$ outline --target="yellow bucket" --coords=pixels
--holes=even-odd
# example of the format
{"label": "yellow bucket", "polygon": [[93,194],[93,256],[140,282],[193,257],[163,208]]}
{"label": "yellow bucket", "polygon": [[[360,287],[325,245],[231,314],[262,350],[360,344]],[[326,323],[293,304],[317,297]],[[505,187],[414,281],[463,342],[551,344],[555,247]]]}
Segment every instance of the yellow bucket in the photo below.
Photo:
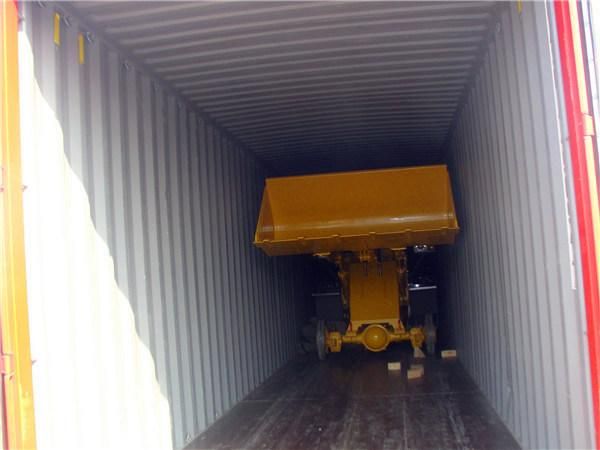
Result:
{"label": "yellow bucket", "polygon": [[271,256],[282,255],[325,253],[335,251],[357,251],[382,248],[401,248],[420,244],[437,245],[453,243],[459,230],[447,167],[443,165],[273,178],[267,179],[256,231],[254,244]]}

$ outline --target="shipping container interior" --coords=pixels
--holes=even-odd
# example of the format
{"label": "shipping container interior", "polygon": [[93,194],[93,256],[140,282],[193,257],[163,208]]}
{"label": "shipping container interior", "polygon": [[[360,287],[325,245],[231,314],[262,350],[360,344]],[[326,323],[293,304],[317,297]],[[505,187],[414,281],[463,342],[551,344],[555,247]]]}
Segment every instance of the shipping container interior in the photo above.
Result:
{"label": "shipping container interior", "polygon": [[[40,448],[81,448],[90,443],[114,448],[255,447],[391,448],[456,446],[466,447],[589,448],[594,446],[590,381],[577,229],[554,10],[548,2],[102,2],[23,2],[19,52],[23,172],[27,266],[37,440]],[[424,263],[412,252],[410,263],[436,280],[439,297],[439,348],[457,349],[458,360],[445,366],[438,355],[426,358],[425,384],[416,386],[387,374],[386,362],[395,357],[408,363],[405,344],[397,344],[389,353],[345,352],[319,363],[302,333],[319,308],[312,295],[336,280],[331,267],[310,255],[269,257],[252,244],[266,177],[427,165],[448,165],[460,231],[455,244],[439,247]],[[283,385],[303,386],[310,398],[301,404]],[[333,402],[342,403],[342,409],[313,409]],[[236,430],[225,426],[237,410]],[[269,441],[257,441],[257,430],[268,434]],[[370,414],[352,413],[352,408],[368,408]],[[265,404],[277,417],[264,415]]]}

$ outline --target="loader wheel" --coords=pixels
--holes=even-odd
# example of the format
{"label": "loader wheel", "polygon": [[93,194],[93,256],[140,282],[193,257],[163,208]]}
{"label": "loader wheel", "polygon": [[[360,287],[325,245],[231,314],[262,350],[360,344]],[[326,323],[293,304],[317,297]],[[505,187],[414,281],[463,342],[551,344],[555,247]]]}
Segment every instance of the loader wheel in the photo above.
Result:
{"label": "loader wheel", "polygon": [[317,353],[320,360],[325,360],[327,355],[326,338],[326,330],[325,323],[322,319],[317,322],[316,333],[316,343]]}
{"label": "loader wheel", "polygon": [[436,346],[435,340],[431,341],[428,339],[427,338],[426,344],[427,354],[430,355],[434,355],[435,353],[435,344]]}
{"label": "loader wheel", "polygon": [[425,318],[425,324],[424,328],[426,349],[428,355],[434,355],[436,346],[437,336],[436,328],[433,322],[433,318],[431,314],[427,314]]}

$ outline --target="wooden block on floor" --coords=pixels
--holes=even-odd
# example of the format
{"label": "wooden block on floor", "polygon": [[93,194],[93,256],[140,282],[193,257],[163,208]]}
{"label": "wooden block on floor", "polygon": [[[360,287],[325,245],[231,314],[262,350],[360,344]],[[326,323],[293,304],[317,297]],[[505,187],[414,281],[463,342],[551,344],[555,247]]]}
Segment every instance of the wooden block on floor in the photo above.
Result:
{"label": "wooden block on floor", "polygon": [[457,357],[457,351],[453,349],[451,350],[445,350],[441,351],[441,355],[442,359],[446,359],[455,358]]}
{"label": "wooden block on floor", "polygon": [[417,379],[423,377],[424,373],[424,369],[422,365],[414,365],[415,367],[411,366],[411,367],[407,372],[407,376],[408,380]]}
{"label": "wooden block on floor", "polygon": [[410,369],[419,369],[424,371],[424,365],[422,364],[411,364]]}
{"label": "wooden block on floor", "polygon": [[401,369],[401,362],[388,362],[387,368],[388,366],[388,371],[400,371]]}

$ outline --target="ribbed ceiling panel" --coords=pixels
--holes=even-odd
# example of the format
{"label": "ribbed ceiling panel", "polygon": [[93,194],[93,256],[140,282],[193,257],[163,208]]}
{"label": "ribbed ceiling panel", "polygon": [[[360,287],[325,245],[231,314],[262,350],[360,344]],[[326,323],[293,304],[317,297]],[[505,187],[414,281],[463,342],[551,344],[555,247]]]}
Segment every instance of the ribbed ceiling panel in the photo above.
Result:
{"label": "ribbed ceiling panel", "polygon": [[282,174],[436,162],[441,158],[440,149],[485,40],[496,2],[90,2],[75,2],[73,7],[114,42],[132,54],[231,133],[259,157]]}

